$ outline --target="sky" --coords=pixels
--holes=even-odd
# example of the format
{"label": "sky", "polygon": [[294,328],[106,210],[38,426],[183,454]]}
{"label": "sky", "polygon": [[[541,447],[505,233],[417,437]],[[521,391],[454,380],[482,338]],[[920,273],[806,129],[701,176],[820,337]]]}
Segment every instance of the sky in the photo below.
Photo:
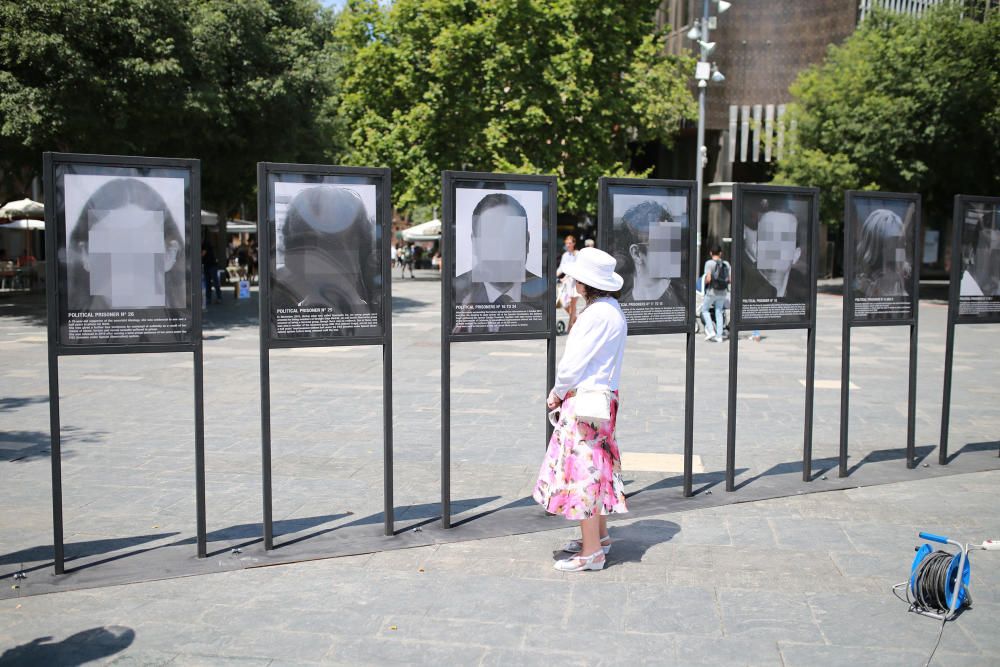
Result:
{"label": "sky", "polygon": [[338,10],[342,8],[346,2],[346,0],[321,0],[321,4],[322,4],[326,7]]}

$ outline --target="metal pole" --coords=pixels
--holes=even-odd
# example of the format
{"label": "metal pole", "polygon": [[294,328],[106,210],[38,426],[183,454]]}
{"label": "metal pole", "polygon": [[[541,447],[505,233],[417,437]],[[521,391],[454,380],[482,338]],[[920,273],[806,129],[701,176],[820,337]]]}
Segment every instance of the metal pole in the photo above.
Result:
{"label": "metal pole", "polygon": [[[394,533],[393,468],[393,428],[392,399],[392,346],[389,326],[387,320],[383,353],[383,428],[384,450],[383,458],[384,476],[384,501],[385,535],[391,537]],[[387,293],[386,299],[391,302],[391,294]]]}
{"label": "metal pole", "polygon": [[[554,386],[556,370],[556,339],[554,335],[547,339],[547,348],[546,346],[547,359],[546,363],[547,367],[545,392],[546,400],[550,389]],[[548,405],[543,405],[545,412],[546,435],[545,446],[546,450],[554,432],[554,428],[548,417]]]}
{"label": "metal pole", "polygon": [[962,274],[961,263],[961,233],[963,202],[961,195],[955,195],[953,208],[951,270],[949,289],[949,300],[946,341],[946,352],[944,369],[941,432],[939,446],[939,465],[948,465],[948,440],[950,421],[950,409],[956,320],[959,312],[960,284]]}
{"label": "metal pole", "polygon": [[[197,554],[200,559],[207,556],[206,496],[205,461],[204,421],[203,362],[203,350],[200,326],[194,331],[197,338],[193,355],[194,367],[195,446],[196,489]],[[195,303],[194,308],[200,308],[200,304]]]}
{"label": "metal pole", "polygon": [[726,460],[726,491],[730,492],[735,490],[735,448],[737,405],[738,342],[739,335],[739,329],[731,317],[729,360],[729,385],[727,419],[727,437]]}
{"label": "metal pole", "polygon": [[[273,538],[272,472],[271,441],[269,354],[269,348],[266,334],[261,336],[260,343],[260,389],[261,411],[261,443],[262,465],[262,500],[264,544],[265,550],[274,549]],[[269,255],[263,254],[264,261],[268,261]]]}
{"label": "metal pole", "polygon": [[[704,172],[703,149],[705,142],[705,126],[707,81],[699,81],[699,106],[696,155],[696,180],[697,186],[696,221],[697,225],[696,229],[697,239],[701,237],[702,207],[704,184]],[[709,42],[709,21],[710,15],[709,0],[703,0],[703,12],[701,24],[701,41]],[[703,47],[699,49],[699,62],[707,62]]]}
{"label": "metal pole", "polygon": [[[816,333],[815,325],[808,328],[805,410],[804,439],[803,452],[803,472],[802,477],[803,481],[808,482],[812,480],[812,451],[814,387],[815,365]],[[813,306],[813,313],[815,317],[815,306]]]}
{"label": "metal pole", "polygon": [[694,411],[694,395],[696,335],[692,330],[686,334],[686,365],[685,388],[685,418],[683,476],[683,497],[691,497],[693,493],[693,433]]}
{"label": "metal pole", "polygon": [[442,335],[441,370],[441,404],[442,408],[441,421],[441,492],[442,514],[442,527],[446,529],[451,527],[450,495],[450,355],[450,343],[445,329]]}
{"label": "metal pole", "polygon": [[[916,313],[914,313],[914,323],[910,328],[909,372],[908,393],[907,440],[907,467],[911,469],[916,467],[915,436],[916,385],[917,379],[917,334]],[[918,306],[919,301],[915,299]]]}
{"label": "metal pole", "polygon": [[[50,448],[53,522],[54,573],[58,575],[65,574],[61,469],[61,430],[59,404],[58,359],[54,343],[50,340],[48,357],[49,369]],[[50,263],[55,263],[55,254],[46,256],[51,256]],[[54,283],[50,283],[50,287],[54,290]]]}
{"label": "metal pole", "polygon": [[[838,476],[842,478],[847,476],[849,415],[850,359],[851,331],[848,321],[848,316],[845,312],[842,333],[841,403],[840,408],[840,435],[839,468]],[[845,311],[847,306],[845,297]]]}
{"label": "metal pole", "polygon": [[[955,334],[955,324],[952,314],[952,308],[949,308],[946,342],[946,353],[944,365],[943,392],[940,441],[939,446],[939,465],[948,465],[948,436],[950,420],[950,410],[952,375],[954,342]],[[956,280],[953,275],[952,281]]]}

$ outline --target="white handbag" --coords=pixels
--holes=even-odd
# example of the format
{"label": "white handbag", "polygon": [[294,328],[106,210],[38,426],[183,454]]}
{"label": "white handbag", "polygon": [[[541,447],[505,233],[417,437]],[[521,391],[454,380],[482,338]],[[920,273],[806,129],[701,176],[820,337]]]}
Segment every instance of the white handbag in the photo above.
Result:
{"label": "white handbag", "polygon": [[577,388],[574,403],[576,416],[578,420],[600,424],[609,421],[611,417],[611,405],[612,395],[610,391],[605,389],[597,389]]}

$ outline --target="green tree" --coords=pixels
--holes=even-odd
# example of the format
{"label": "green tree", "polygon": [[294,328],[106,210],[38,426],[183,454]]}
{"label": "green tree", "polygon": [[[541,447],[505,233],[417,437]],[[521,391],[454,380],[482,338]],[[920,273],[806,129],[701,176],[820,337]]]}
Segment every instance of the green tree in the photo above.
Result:
{"label": "green tree", "polygon": [[219,213],[221,221],[253,198],[257,161],[311,162],[324,160],[336,135],[324,105],[335,89],[335,53],[328,43],[332,36],[333,16],[313,0],[186,0],[184,10],[190,24],[189,67],[184,146],[189,155],[201,158],[203,199],[206,206]]}
{"label": "green tree", "polygon": [[48,150],[201,158],[202,189],[204,206],[218,212],[223,220],[253,198],[257,161],[320,161],[330,154],[337,131],[327,103],[335,89],[335,51],[331,46],[334,17],[314,0],[105,0],[96,3],[71,0],[0,0],[0,167],[3,173],[0,194],[24,194],[32,177],[40,170],[41,152]]}
{"label": "green tree", "polygon": [[873,189],[922,193],[925,224],[940,229],[948,223],[954,194],[1000,194],[1000,14],[991,11],[985,21],[972,20],[957,7],[941,7],[918,18],[891,13],[873,13],[843,45],[831,47],[825,61],[803,72],[791,88],[795,103],[790,111],[798,126],[794,152],[788,152],[779,164],[775,182],[823,187],[822,220],[837,228],[842,221],[844,189]]}
{"label": "green tree", "polygon": [[351,0],[338,19],[337,34],[345,71],[336,101],[348,144],[342,158],[352,164],[383,164],[393,166],[396,207],[405,210],[440,201],[440,171],[450,169],[556,174],[559,178],[561,211],[594,211],[598,176],[627,174],[631,144],[655,140],[670,144],[682,119],[694,117],[696,108],[688,87],[693,61],[664,54],[652,20],[658,4],[655,0],[620,1],[612,0],[399,0],[384,8],[375,0]]}
{"label": "green tree", "polygon": [[174,0],[139,0],[79,3],[73,0],[1,0],[0,5],[0,180],[0,193],[7,197],[28,194],[30,179],[40,172],[42,150],[114,153],[166,153],[179,137],[186,84],[184,66],[177,47],[185,41],[185,24]]}

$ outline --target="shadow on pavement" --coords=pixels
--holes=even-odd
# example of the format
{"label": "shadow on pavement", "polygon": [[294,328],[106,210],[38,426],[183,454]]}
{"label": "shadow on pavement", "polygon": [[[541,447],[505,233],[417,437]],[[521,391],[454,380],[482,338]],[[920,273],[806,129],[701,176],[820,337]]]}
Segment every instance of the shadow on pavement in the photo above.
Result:
{"label": "shadow on pavement", "polygon": [[[697,496],[708,491],[719,484],[725,481],[725,472],[710,472],[692,474],[692,496]],[[683,487],[683,476],[679,475],[664,479],[632,492],[626,493],[626,498],[630,499],[644,492]],[[748,468],[737,468],[734,472],[737,477],[745,472]]]}
{"label": "shadow on pavement", "polygon": [[[7,431],[0,434],[0,462],[28,462],[36,459],[51,456],[51,440],[49,431]],[[68,448],[75,444],[100,443],[106,434],[102,432],[89,432],[77,427],[63,425],[61,439],[61,454],[63,459],[68,459],[74,457],[74,452]]]}
{"label": "shadow on pavement", "polygon": [[[894,449],[878,450],[870,452],[859,461],[848,469],[848,476],[852,475],[863,466],[870,463],[884,462],[896,460],[905,461],[907,454],[906,448],[892,448]],[[919,465],[930,453],[937,448],[934,446],[927,445],[915,447],[916,456],[914,466]]]}
{"label": "shadow on pavement", "polygon": [[[88,557],[112,552],[152,542],[177,535],[177,531],[164,533],[70,543],[65,545],[65,559],[67,563],[75,559]],[[7,565],[20,565],[26,563],[32,565],[23,571],[29,572],[52,566],[54,557],[53,545],[43,545],[24,549],[6,554],[0,555],[0,566]],[[0,580],[11,578],[19,569],[0,574]]]}
{"label": "shadow on pavement", "polygon": [[650,547],[668,542],[682,530],[679,525],[671,521],[655,519],[643,519],[630,524],[619,526],[613,523],[609,528],[609,534],[612,539],[613,547],[607,558],[605,569],[627,562],[641,562],[646,552]]}
{"label": "shadow on pavement", "polygon": [[[763,472],[741,481],[734,486],[734,490],[739,490],[763,477],[795,473],[800,473],[803,469],[803,461],[793,461],[778,464]],[[832,457],[812,460],[812,465],[813,470],[809,481],[814,481],[822,476],[838,465],[840,459]]]}
{"label": "shadow on pavement", "polygon": [[76,633],[59,642],[51,642],[52,636],[39,637],[28,643],[11,648],[0,654],[0,664],[4,667],[46,665],[75,666],[109,657],[127,648],[134,642],[135,632],[131,628],[113,625],[93,628]]}
{"label": "shadow on pavement", "polygon": [[12,411],[17,410],[31,404],[48,403],[48,395],[38,395],[40,396],[20,397],[8,397],[0,398],[0,412]]}
{"label": "shadow on pavement", "polygon": [[978,452],[996,450],[1000,453],[1000,441],[988,441],[984,442],[968,443],[959,450],[947,456],[947,462],[950,463],[962,454],[970,452]]}

